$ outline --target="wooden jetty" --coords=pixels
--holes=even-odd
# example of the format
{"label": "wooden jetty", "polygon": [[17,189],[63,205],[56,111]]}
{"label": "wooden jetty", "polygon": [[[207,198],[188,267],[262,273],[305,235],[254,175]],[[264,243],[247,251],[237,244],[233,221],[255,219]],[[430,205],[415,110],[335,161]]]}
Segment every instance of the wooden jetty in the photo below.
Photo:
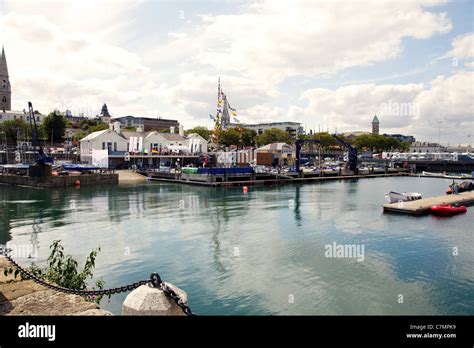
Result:
{"label": "wooden jetty", "polygon": [[393,177],[408,176],[408,173],[398,172],[399,173],[376,174],[372,174],[331,176],[297,177],[295,174],[295,177],[283,176],[271,178],[259,178],[255,180],[251,179],[243,180],[221,181],[204,181],[190,180],[188,175],[186,179],[183,176],[171,174],[167,177],[162,176],[160,177],[148,177],[148,180],[192,185],[212,187],[252,186],[259,185],[277,185],[293,183],[314,182],[336,180],[354,180],[366,178]]}
{"label": "wooden jetty", "polygon": [[403,202],[388,203],[383,205],[384,212],[388,212],[408,214],[415,215],[421,215],[429,213],[431,206],[436,205],[453,204],[470,205],[474,204],[474,192],[472,191],[455,194],[431,197],[413,201]]}

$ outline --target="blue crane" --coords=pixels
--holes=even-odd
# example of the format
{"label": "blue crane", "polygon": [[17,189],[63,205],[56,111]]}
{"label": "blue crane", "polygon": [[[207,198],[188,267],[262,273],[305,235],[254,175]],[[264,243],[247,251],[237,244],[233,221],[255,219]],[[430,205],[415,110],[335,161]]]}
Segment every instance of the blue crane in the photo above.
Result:
{"label": "blue crane", "polygon": [[320,143],[320,141],[315,139],[297,139],[295,142],[296,151],[295,166],[295,170],[298,174],[300,171],[300,167],[301,155],[300,157],[301,152],[301,148],[304,143]]}
{"label": "blue crane", "polygon": [[38,137],[38,129],[35,117],[33,106],[31,102],[28,102],[29,114],[29,122],[32,134],[32,145],[37,152],[37,156],[36,163],[39,165],[43,165],[54,162],[53,158],[48,156],[45,154]]}
{"label": "blue crane", "polygon": [[331,135],[342,145],[348,150],[348,159],[349,169],[352,171],[356,172],[357,170],[358,153],[357,148],[356,148],[335,134]]}

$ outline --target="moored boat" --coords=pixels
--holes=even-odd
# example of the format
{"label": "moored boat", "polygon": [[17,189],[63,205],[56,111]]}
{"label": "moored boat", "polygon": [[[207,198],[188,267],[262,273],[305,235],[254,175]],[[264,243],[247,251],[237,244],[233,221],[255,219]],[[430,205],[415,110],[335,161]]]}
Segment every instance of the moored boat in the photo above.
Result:
{"label": "moored boat", "polygon": [[435,215],[444,216],[450,216],[462,213],[465,213],[467,210],[465,206],[461,205],[462,206],[450,205],[435,205],[430,208],[431,213]]}
{"label": "moored boat", "polygon": [[470,191],[474,190],[474,185],[472,182],[468,181],[464,181],[461,183],[455,183],[453,179],[453,183],[449,186],[449,188],[446,192],[446,194],[460,193],[463,192]]}
{"label": "moored boat", "polygon": [[423,171],[422,174],[423,176],[438,177],[444,177],[448,174],[444,173],[438,173]]}
{"label": "moored boat", "polygon": [[390,202],[388,203],[393,203],[403,201],[403,202],[407,201],[411,201],[418,200],[422,198],[422,194],[415,192],[404,192],[402,193],[391,191],[389,193],[385,194],[385,198]]}

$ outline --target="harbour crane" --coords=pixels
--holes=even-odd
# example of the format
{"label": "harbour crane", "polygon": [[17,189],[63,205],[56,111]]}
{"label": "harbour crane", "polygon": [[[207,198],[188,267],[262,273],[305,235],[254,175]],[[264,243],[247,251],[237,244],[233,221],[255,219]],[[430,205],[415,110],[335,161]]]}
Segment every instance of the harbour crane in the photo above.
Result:
{"label": "harbour crane", "polygon": [[33,106],[31,102],[28,102],[29,116],[29,122],[31,130],[32,138],[32,145],[34,149],[37,153],[36,164],[41,165],[51,164],[54,162],[52,157],[50,157],[45,154],[38,137],[38,129],[35,117]]}
{"label": "harbour crane", "polygon": [[298,174],[300,172],[301,152],[302,145],[305,143],[320,143],[320,140],[312,139],[302,139],[300,138],[295,141],[296,152],[295,165],[295,170]]}
{"label": "harbour crane", "polygon": [[352,171],[357,172],[357,168],[358,154],[357,148],[353,146],[343,139],[336,134],[332,134],[333,137],[342,145],[348,150],[348,159],[349,169]]}

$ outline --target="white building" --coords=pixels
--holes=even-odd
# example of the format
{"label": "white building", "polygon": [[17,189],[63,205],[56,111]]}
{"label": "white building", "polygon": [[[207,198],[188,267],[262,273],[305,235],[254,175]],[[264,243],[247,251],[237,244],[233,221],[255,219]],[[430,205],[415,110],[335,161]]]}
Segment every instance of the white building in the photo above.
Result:
{"label": "white building", "polygon": [[304,129],[300,123],[296,122],[271,122],[267,123],[246,124],[240,123],[231,123],[229,127],[237,127],[237,126],[248,129],[255,130],[258,136],[265,131],[274,128],[282,130],[286,132],[293,137],[304,133]]}
{"label": "white building", "polygon": [[[0,123],[10,120],[21,119],[25,121],[25,122],[29,122],[29,114],[22,111],[6,111],[0,110]],[[37,112],[34,116],[37,124],[40,124],[46,116],[38,113]]]}
{"label": "white building", "polygon": [[144,147],[149,151],[155,150],[159,153],[166,152],[178,152],[180,151],[186,153],[190,152],[187,139],[183,135],[172,133],[160,133],[156,131],[150,131],[146,137],[144,143]]}
{"label": "white building", "polygon": [[190,150],[191,153],[203,153],[207,154],[208,145],[208,141],[198,134],[196,133],[190,133],[192,134],[188,134],[187,138],[188,142],[188,146]]}
{"label": "white building", "polygon": [[155,155],[166,155],[179,154],[194,155],[203,153],[207,153],[207,148],[208,142],[198,134],[190,134],[188,137],[184,136],[184,131],[181,126],[178,134],[171,129],[172,133],[161,133],[156,131],[144,132],[139,128],[135,131],[122,131],[121,126],[119,122],[115,122],[109,125],[109,129],[95,132],[92,133],[80,140],[81,161],[91,164],[94,150],[108,150],[109,158],[114,157],[116,161],[120,157],[124,159],[127,155],[147,157],[151,158]]}
{"label": "white building", "polygon": [[424,153],[443,152],[444,148],[440,145],[436,143],[433,143],[416,141],[410,145],[409,152],[412,153]]}
{"label": "white building", "polygon": [[90,134],[84,138],[80,140],[80,147],[81,161],[83,162],[92,163],[93,150],[108,150],[109,153],[116,152],[126,152],[128,149],[128,140],[120,131],[120,123],[117,124],[111,124],[109,128],[105,130],[94,132]]}

